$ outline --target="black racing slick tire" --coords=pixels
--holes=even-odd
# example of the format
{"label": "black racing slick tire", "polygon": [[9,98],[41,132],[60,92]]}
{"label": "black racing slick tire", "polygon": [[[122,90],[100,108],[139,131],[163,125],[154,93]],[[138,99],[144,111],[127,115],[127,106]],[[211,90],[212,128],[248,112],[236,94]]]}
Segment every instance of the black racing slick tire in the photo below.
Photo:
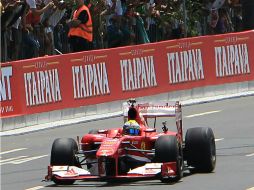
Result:
{"label": "black racing slick tire", "polygon": [[155,161],[160,163],[171,162],[176,162],[177,166],[176,176],[171,178],[161,178],[161,181],[164,182],[176,182],[178,181],[182,178],[183,174],[183,165],[182,148],[178,142],[176,136],[168,136],[164,135],[166,136],[161,136],[156,140],[155,145]]}
{"label": "black racing slick tire", "polygon": [[201,127],[197,128],[191,128],[187,130],[185,140],[185,150],[187,162],[188,165],[194,167],[196,172],[203,172],[207,173],[211,172],[215,169],[216,163],[216,148],[214,134],[211,128],[208,128]]}
{"label": "black racing slick tire", "polygon": [[[57,138],[53,143],[51,151],[51,158],[50,163],[53,167],[54,165],[57,166],[65,165],[72,166],[79,166],[78,161],[75,155],[78,150],[78,148],[77,144],[75,140],[71,138]],[[74,180],[59,180],[53,177],[52,181],[53,180],[55,184],[60,185],[71,185],[76,181]]]}

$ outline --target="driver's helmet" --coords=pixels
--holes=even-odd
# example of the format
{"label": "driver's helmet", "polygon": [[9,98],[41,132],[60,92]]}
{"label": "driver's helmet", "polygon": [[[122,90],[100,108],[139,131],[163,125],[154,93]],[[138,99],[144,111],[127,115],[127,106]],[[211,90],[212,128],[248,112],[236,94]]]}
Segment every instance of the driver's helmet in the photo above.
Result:
{"label": "driver's helmet", "polygon": [[136,136],[140,134],[140,127],[138,123],[134,120],[130,120],[126,122],[123,127],[124,134],[129,135],[131,135]]}

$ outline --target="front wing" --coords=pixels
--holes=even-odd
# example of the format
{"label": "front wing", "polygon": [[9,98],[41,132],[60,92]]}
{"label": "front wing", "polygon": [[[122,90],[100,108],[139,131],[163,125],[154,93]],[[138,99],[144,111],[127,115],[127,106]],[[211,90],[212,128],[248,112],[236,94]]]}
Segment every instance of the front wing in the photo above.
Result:
{"label": "front wing", "polygon": [[60,180],[65,180],[63,181],[70,180],[97,180],[118,179],[129,179],[136,178],[140,179],[153,178],[161,178],[176,177],[176,172],[177,174],[176,167],[176,162],[169,162],[165,163],[148,163],[143,166],[131,170],[125,175],[108,176],[102,175],[92,175],[89,171],[82,168],[79,168],[75,166],[48,166],[48,175],[45,177],[46,181],[50,181],[54,178]]}

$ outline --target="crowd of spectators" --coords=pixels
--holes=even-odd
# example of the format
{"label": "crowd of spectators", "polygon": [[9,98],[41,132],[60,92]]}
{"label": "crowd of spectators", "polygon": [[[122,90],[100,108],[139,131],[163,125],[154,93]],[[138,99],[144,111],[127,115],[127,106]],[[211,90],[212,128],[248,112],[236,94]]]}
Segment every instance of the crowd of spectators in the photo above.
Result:
{"label": "crowd of spectators", "polygon": [[[242,31],[242,12],[240,0],[187,0],[183,3],[184,0],[84,0],[91,13],[93,24],[93,42],[90,49],[100,49],[131,45],[140,44],[200,35],[220,34],[229,32]],[[70,53],[71,51],[67,36],[69,28],[67,23],[71,18],[76,7],[75,6],[74,0],[1,0],[1,62],[32,58],[35,57],[49,55]]]}

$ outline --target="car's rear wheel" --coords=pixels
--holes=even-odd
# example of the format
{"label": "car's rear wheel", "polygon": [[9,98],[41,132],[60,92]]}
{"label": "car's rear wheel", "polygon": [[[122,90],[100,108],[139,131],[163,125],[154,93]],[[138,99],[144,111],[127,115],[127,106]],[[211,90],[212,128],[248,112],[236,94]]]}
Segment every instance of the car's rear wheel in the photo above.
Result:
{"label": "car's rear wheel", "polygon": [[185,140],[186,157],[188,165],[194,167],[196,172],[211,172],[214,170],[216,163],[216,150],[214,134],[211,128],[206,128],[200,127],[198,128],[191,128],[187,130]]}
{"label": "car's rear wheel", "polygon": [[161,181],[164,182],[174,182],[178,181],[182,178],[183,172],[183,164],[182,149],[177,140],[176,136],[161,136],[156,140],[155,145],[155,161],[158,162],[164,163],[167,162],[176,162],[176,175],[175,177],[161,178]]}
{"label": "car's rear wheel", "polygon": [[[78,148],[77,144],[74,139],[70,138],[57,138],[53,143],[51,151],[51,157],[50,164],[53,166],[60,166],[64,165],[73,166],[79,166],[79,163],[75,155],[78,150]],[[55,184],[62,185],[70,185],[74,183],[76,181],[74,180],[58,180],[57,178],[53,177],[52,181],[53,180]]]}

